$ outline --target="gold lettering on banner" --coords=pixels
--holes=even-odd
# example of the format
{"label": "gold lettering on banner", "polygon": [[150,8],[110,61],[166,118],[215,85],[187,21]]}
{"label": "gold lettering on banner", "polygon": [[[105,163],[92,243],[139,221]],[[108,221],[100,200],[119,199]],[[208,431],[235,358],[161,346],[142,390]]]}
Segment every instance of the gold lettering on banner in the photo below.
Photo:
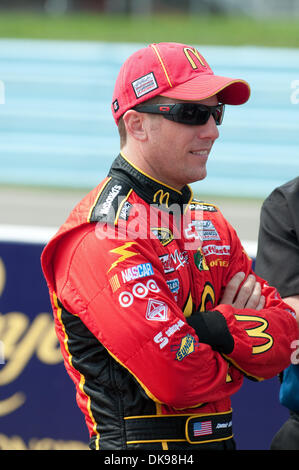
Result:
{"label": "gold lettering on banner", "polygon": [[4,264],[1,258],[0,259],[0,296],[1,296],[4,289],[6,278],[6,273]]}
{"label": "gold lettering on banner", "polygon": [[26,400],[26,395],[21,392],[17,392],[9,398],[0,401],[0,417],[11,413],[20,407],[24,404]]}
{"label": "gold lettering on banner", "polygon": [[[54,323],[51,314],[45,313],[41,313],[36,316],[34,320],[30,323],[28,316],[21,312],[10,312],[4,315],[0,314],[0,337],[5,347],[5,362],[3,366],[0,370],[0,386],[8,385],[18,378],[23,372],[34,355],[43,363],[48,364],[59,364],[62,360],[62,356],[54,328]],[[0,401],[0,416],[8,414],[24,404],[26,399],[24,393],[18,392],[8,399]]]}
{"label": "gold lettering on banner", "polygon": [[9,437],[3,434],[0,434],[0,450],[65,450],[89,450],[88,444],[80,441],[70,440],[69,441],[63,440],[58,440],[50,438],[44,438],[40,439],[36,438],[31,438],[27,444],[22,437],[17,435]]}
{"label": "gold lettering on banner", "polygon": [[46,313],[41,313],[35,318],[31,325],[27,316],[20,312],[11,312],[0,317],[2,325],[5,322],[4,332],[0,331],[0,335],[5,346],[5,365],[0,372],[0,386],[6,385],[16,379],[24,370],[28,363],[35,353],[39,359],[48,364],[54,364],[61,361],[61,355],[60,351],[57,347],[57,340],[52,332],[53,321],[51,315]]}
{"label": "gold lettering on banner", "polygon": [[[63,361],[58,340],[55,334],[53,316],[49,313],[39,313],[31,323],[28,316],[24,313],[16,311],[12,311],[5,314],[0,313],[0,340],[4,346],[4,363],[0,368],[0,387],[10,384],[18,378],[23,372],[34,355],[43,363],[48,364],[57,364]],[[0,401],[0,417],[11,413],[23,405],[26,400],[26,396],[22,391],[18,391],[11,396]],[[0,296],[3,291],[6,279],[5,267],[3,262],[0,257]]]}
{"label": "gold lettering on banner", "polygon": [[204,68],[206,65],[203,61],[198,52],[195,48],[188,47],[184,47],[184,52],[187,58],[193,69],[198,69],[198,65],[195,62],[192,57],[192,55],[196,57],[196,58]]}

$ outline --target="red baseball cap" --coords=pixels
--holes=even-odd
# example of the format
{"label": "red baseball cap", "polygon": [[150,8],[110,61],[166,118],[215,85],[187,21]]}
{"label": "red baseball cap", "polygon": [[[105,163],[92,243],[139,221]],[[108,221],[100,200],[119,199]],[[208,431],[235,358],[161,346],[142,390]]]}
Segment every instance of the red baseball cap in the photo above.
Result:
{"label": "red baseball cap", "polygon": [[121,68],[115,84],[112,105],[112,111],[116,124],[121,116],[128,110],[145,101],[159,95],[170,98],[188,101],[199,101],[217,94],[219,102],[226,104],[237,105],[244,104],[250,97],[250,86],[245,80],[224,77],[215,75],[204,58],[194,47],[178,43],[164,43],[152,44],[133,53],[124,63]]}

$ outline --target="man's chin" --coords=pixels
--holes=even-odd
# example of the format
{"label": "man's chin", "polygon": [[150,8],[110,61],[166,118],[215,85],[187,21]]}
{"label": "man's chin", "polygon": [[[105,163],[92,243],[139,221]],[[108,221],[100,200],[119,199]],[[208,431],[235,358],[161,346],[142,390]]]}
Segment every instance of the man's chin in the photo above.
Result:
{"label": "man's chin", "polygon": [[203,172],[196,173],[190,176],[190,180],[189,180],[188,184],[194,183],[198,181],[200,181],[206,178],[207,174],[207,171],[205,170],[201,171]]}

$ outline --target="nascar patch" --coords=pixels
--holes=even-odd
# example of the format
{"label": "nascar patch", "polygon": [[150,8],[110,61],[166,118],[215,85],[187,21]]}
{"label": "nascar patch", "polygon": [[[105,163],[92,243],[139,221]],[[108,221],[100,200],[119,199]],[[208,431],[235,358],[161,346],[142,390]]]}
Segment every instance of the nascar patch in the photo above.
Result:
{"label": "nascar patch", "polygon": [[151,263],[144,263],[142,264],[136,265],[128,268],[122,271],[121,272],[122,279],[124,283],[141,278],[146,277],[153,275],[154,275],[154,271]]}

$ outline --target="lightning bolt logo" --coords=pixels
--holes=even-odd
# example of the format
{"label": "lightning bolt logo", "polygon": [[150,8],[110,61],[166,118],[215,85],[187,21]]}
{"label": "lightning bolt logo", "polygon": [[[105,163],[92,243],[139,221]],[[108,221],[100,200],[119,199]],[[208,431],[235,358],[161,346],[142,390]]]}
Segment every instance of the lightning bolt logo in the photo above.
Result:
{"label": "lightning bolt logo", "polygon": [[114,249],[109,251],[110,253],[114,253],[118,255],[120,255],[119,256],[118,260],[114,262],[111,266],[108,271],[109,272],[121,262],[125,260],[138,254],[138,253],[128,250],[132,245],[137,244],[136,242],[128,242],[123,245]]}

